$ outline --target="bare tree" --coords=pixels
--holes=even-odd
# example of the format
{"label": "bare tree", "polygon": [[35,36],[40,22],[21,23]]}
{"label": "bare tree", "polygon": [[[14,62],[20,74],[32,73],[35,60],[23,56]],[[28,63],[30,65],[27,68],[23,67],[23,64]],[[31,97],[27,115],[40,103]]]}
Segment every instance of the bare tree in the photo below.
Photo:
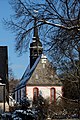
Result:
{"label": "bare tree", "polygon": [[[43,31],[45,37],[41,37],[44,41],[44,43],[47,43],[49,48],[49,51],[53,49],[55,53],[57,51],[56,55],[62,52],[63,53],[71,46],[74,48],[78,44],[80,36],[80,4],[79,0],[45,0],[43,1],[41,0],[37,2],[32,0],[10,0],[10,3],[14,11],[14,15],[12,16],[11,17],[10,21],[4,20],[4,22],[7,26],[9,28],[15,33],[16,33],[16,39],[15,37],[16,43],[16,50],[22,53],[22,52],[27,50],[29,43],[30,42],[34,26],[33,21],[34,23],[35,16],[37,20],[37,24],[36,27],[38,27],[40,31],[40,32],[43,36]],[[64,47],[65,46],[67,47]],[[64,48],[66,49],[63,49]]]}
{"label": "bare tree", "polygon": [[[75,60],[79,58],[78,56],[79,56],[78,48],[80,40],[80,0],[45,0],[43,1],[41,0],[37,2],[38,1],[28,0],[10,0],[10,4],[12,7],[14,11],[14,15],[12,16],[11,17],[10,21],[4,20],[4,24],[16,34],[16,39],[15,37],[16,43],[16,51],[18,51],[20,53],[27,50],[29,43],[30,43],[34,27],[34,20],[36,17],[36,27],[39,28],[39,32],[41,40],[43,40],[43,46],[47,46],[43,48],[48,51],[49,55],[50,58],[54,61],[55,65],[59,67],[59,65],[61,70],[62,64],[71,63],[73,64],[76,69],[77,70],[79,71],[77,66],[75,67]],[[69,68],[68,71],[70,71]]]}
{"label": "bare tree", "polygon": [[13,71],[11,67],[9,67],[8,74],[9,80],[10,80],[14,79],[14,75]]}
{"label": "bare tree", "polygon": [[[29,47],[29,43],[30,43],[33,32],[34,26],[34,20],[36,17],[36,27],[38,28],[40,37],[43,42],[44,50],[47,50],[50,58],[54,62],[55,66],[58,66],[59,72],[60,73],[64,73],[64,79],[66,79],[66,81],[64,84],[64,85],[68,84],[67,89],[66,90],[70,91],[72,94],[72,90],[75,88],[75,93],[77,93],[77,96],[79,97],[74,98],[74,94],[73,93],[72,96],[69,95],[67,91],[66,92],[66,96],[64,97],[68,97],[70,99],[76,99],[78,98],[80,102],[79,94],[80,92],[79,88],[80,88],[79,82],[80,84],[80,66],[79,53],[78,49],[80,42],[80,0],[39,0],[38,2],[34,0],[10,0],[10,6],[11,4],[13,11],[14,9],[14,15],[12,16],[11,17],[9,21],[5,20],[4,19],[4,23],[7,27],[8,28],[14,32],[16,36],[15,38],[16,44],[16,51],[18,51],[20,53],[26,52]],[[71,85],[72,87],[73,88],[69,89]],[[78,88],[78,94],[76,91],[77,91]],[[76,63],[77,60],[77,65]]]}

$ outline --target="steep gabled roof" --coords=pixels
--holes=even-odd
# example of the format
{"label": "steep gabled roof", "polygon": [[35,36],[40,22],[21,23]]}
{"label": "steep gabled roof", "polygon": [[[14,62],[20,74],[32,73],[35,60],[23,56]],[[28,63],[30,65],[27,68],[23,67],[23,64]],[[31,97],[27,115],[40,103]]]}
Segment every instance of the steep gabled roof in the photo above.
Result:
{"label": "steep gabled roof", "polygon": [[50,63],[46,57],[47,56],[45,56],[42,54],[41,58],[34,71],[29,80],[28,80],[26,85],[29,86],[60,86],[61,84],[60,80],[59,79],[58,75],[57,75],[55,70],[51,63]]}
{"label": "steep gabled roof", "polygon": [[[50,86],[57,85],[55,86],[59,85],[57,86],[61,85],[61,83],[55,71],[54,70],[54,69],[50,63],[47,59],[46,56],[43,55],[43,54],[39,56],[36,60],[34,64],[30,70],[30,65],[28,65],[28,66],[20,81],[20,82],[17,87],[16,90],[21,88],[27,85],[29,86],[32,85],[30,86],[36,85],[40,85],[38,86],[42,85],[46,86],[46,85]],[[45,69],[43,64],[45,64],[46,68]],[[38,77],[39,78],[36,78],[36,74]]]}
{"label": "steep gabled roof", "polygon": [[20,81],[16,89],[18,89],[26,85],[26,83],[29,79],[31,76],[33,72],[40,60],[41,56],[42,55],[40,55],[35,62],[31,69],[30,68],[30,63],[27,68]]}

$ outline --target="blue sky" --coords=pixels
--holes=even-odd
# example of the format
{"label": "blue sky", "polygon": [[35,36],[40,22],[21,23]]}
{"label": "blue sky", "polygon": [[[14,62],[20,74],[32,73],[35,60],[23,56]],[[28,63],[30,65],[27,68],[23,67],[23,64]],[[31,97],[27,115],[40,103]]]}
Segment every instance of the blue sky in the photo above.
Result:
{"label": "blue sky", "polygon": [[15,52],[15,37],[13,33],[10,33],[12,32],[5,29],[3,24],[2,21],[3,18],[8,19],[9,19],[9,18],[13,11],[12,11],[11,7],[8,2],[10,0],[0,0],[0,46],[8,46],[8,61],[9,65],[12,69],[15,76],[15,78],[21,78],[26,68],[29,63],[29,55],[28,53],[21,55],[23,56],[18,57],[18,53]]}

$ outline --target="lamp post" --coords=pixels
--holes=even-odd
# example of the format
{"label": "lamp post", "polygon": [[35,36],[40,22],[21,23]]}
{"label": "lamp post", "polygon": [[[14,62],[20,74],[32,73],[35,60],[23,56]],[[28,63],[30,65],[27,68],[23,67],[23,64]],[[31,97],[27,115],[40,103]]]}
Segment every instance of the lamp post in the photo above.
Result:
{"label": "lamp post", "polygon": [[1,93],[3,97],[2,99],[3,105],[3,112],[5,112],[5,84],[2,83],[2,79],[0,77],[0,88],[2,85],[3,89],[2,87],[2,93]]}

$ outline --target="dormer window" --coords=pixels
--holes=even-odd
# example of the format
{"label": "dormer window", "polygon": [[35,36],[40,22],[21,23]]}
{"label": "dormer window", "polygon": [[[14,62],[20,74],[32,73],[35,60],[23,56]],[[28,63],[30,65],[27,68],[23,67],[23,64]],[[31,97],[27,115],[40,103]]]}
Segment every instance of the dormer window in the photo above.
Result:
{"label": "dormer window", "polygon": [[38,79],[38,74],[36,74],[36,79]]}
{"label": "dormer window", "polygon": [[43,68],[45,68],[45,64],[43,64]]}

